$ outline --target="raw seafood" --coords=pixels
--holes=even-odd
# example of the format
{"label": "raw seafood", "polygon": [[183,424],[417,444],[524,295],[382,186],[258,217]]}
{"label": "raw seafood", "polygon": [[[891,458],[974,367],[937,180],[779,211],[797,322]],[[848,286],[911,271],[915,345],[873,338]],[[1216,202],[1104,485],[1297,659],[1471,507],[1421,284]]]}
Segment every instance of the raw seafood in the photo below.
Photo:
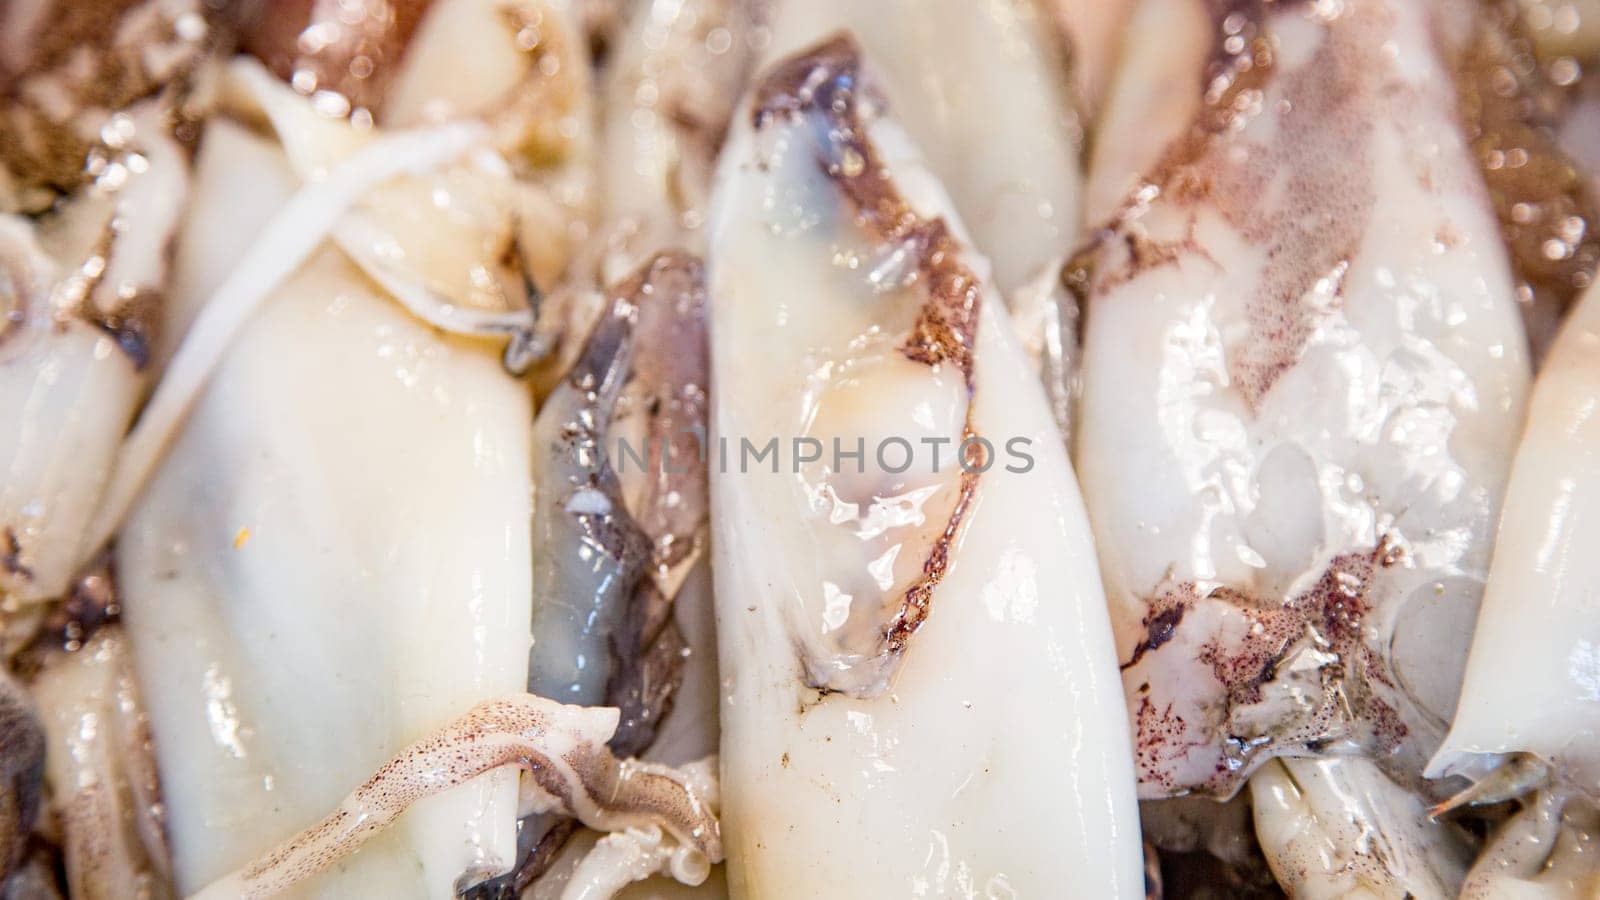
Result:
{"label": "raw seafood", "polygon": [[[711,233],[714,548],[723,698],[723,810],[733,893],[810,896],[977,893],[1130,898],[1144,894],[1125,735],[1098,580],[1075,484],[1040,389],[1016,350],[999,297],[943,192],[895,121],[857,44],[840,35],[773,66],[739,112],[723,162]],[[894,438],[924,454],[904,469]],[[829,458],[860,444],[855,462]],[[926,455],[930,445],[944,448],[942,467]],[[771,437],[776,455],[755,456]]]}

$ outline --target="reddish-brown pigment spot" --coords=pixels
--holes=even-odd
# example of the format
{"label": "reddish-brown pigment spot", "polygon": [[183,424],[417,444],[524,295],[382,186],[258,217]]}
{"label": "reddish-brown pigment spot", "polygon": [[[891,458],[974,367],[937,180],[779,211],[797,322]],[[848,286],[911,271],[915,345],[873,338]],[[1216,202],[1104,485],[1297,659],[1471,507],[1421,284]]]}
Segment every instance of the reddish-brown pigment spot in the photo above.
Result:
{"label": "reddish-brown pigment spot", "polygon": [[[1337,299],[1340,280],[1367,229],[1376,199],[1370,147],[1376,117],[1389,109],[1403,109],[1374,27],[1385,15],[1372,3],[1354,2],[1343,14],[1321,25],[1324,37],[1310,60],[1290,71],[1280,70],[1271,18],[1310,14],[1303,3],[1262,0],[1212,0],[1211,9],[1216,30],[1213,55],[1198,86],[1203,96],[1201,110],[1185,135],[1172,143],[1146,182],[1158,191],[1155,202],[1190,211],[1187,239],[1162,243],[1129,229],[1138,215],[1125,215],[1116,226],[1130,246],[1123,265],[1101,275],[1100,291],[1120,285],[1151,269],[1174,265],[1203,251],[1194,240],[1194,224],[1203,210],[1217,214],[1266,256],[1254,289],[1244,302],[1248,334],[1229,355],[1230,375],[1254,407],[1295,364],[1318,325],[1320,313],[1306,298],[1325,278],[1330,296]],[[1260,115],[1276,116],[1276,133],[1269,142],[1250,141],[1241,132]]]}
{"label": "reddish-brown pigment spot", "polygon": [[[1379,652],[1368,640],[1364,626],[1370,610],[1368,598],[1374,574],[1392,561],[1395,550],[1386,542],[1374,551],[1336,557],[1310,589],[1281,603],[1227,587],[1216,587],[1203,594],[1193,582],[1172,585],[1151,600],[1144,621],[1147,634],[1123,666],[1125,672],[1158,655],[1161,647],[1169,643],[1198,604],[1225,603],[1252,625],[1245,636],[1202,641],[1197,658],[1208,668],[1222,695],[1216,734],[1196,734],[1214,725],[1187,720],[1169,704],[1153,699],[1148,682],[1136,689],[1136,754],[1140,780],[1175,793],[1194,791],[1229,796],[1257,765],[1274,756],[1315,753],[1332,740],[1351,740],[1377,757],[1391,753],[1407,735],[1407,728],[1391,705],[1374,694],[1374,687],[1393,688],[1393,681]],[[1296,716],[1291,725],[1269,734],[1238,735],[1228,731],[1236,710],[1263,702],[1265,689],[1280,678],[1280,665],[1307,648],[1326,654],[1332,659],[1317,669],[1321,698],[1312,710]],[[1225,745],[1212,777],[1204,784],[1175,784],[1168,763],[1199,738]]]}

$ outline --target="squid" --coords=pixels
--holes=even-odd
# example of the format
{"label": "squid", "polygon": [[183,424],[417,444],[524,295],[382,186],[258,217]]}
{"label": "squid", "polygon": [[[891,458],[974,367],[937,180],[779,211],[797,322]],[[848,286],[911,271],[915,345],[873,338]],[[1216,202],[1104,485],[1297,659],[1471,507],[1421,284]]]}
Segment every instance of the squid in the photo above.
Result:
{"label": "squid", "polygon": [[1098,542],[1134,735],[1140,797],[1232,796],[1249,783],[1262,848],[1278,877],[1306,897],[1355,890],[1378,896],[1449,896],[1463,871],[1454,833],[1410,814],[1448,786],[1427,787],[1422,775],[1453,714],[1530,375],[1509,264],[1487,194],[1454,117],[1455,98],[1433,39],[1430,3],[1353,0],[1340,4],[1147,1],[1136,14],[1128,54],[1102,121],[1091,193],[1124,195],[1093,246],[1077,460]]}
{"label": "squid", "polygon": [[1467,897],[1584,897],[1600,889],[1600,865],[1593,859],[1600,791],[1600,721],[1595,712],[1600,637],[1591,619],[1596,566],[1590,557],[1590,531],[1600,513],[1600,470],[1593,451],[1600,429],[1593,416],[1600,394],[1600,289],[1591,288],[1569,317],[1540,372],[1512,470],[1490,574],[1452,728],[1428,770],[1433,777],[1461,775],[1478,782],[1467,799],[1477,802],[1519,797],[1525,808],[1495,835],[1472,872]]}
{"label": "squid", "polygon": [[597,143],[597,230],[570,274],[543,305],[538,323],[542,339],[553,351],[535,376],[545,394],[569,372],[607,304],[606,290],[632,276],[658,252],[677,251],[703,257],[705,223],[715,162],[733,109],[755,58],[764,0],[677,0],[669,3],[638,3],[614,34],[607,64],[597,84],[600,100],[600,123]]}
{"label": "squid", "polygon": [[599,277],[608,285],[626,278],[657,253],[674,247],[703,257],[705,250],[705,227],[716,161],[730,120],[756,58],[756,31],[763,19],[763,0],[683,0],[673,3],[639,3],[620,34],[602,82],[602,122],[598,148],[601,235],[605,252]]}
{"label": "squid", "polygon": [[252,900],[274,896],[328,868],[384,830],[410,806],[497,768],[515,766],[529,773],[530,802],[536,809],[574,815],[594,828],[625,834],[623,845],[661,847],[666,833],[674,840],[654,862],[687,883],[702,882],[722,852],[711,778],[704,772],[681,772],[635,761],[618,761],[603,745],[620,720],[616,709],[565,706],[532,694],[483,702],[456,721],[402,750],[315,824],[283,841],[261,857],[221,877],[192,896],[197,900]]}
{"label": "squid", "polygon": [[[183,336],[163,362],[163,379],[121,452],[97,533],[115,535],[127,630],[163,781],[176,891],[190,895],[242,868],[319,819],[382,764],[494,698],[514,697],[526,688],[532,589],[530,391],[507,372],[526,362],[538,285],[559,278],[587,212],[587,61],[560,4],[446,1],[429,7],[380,101],[363,108],[305,78],[285,83],[249,56],[230,62],[216,87],[224,111],[208,123],[196,166],[196,190],[175,260],[189,294],[169,304],[167,328]],[[514,866],[521,783],[517,770],[494,763],[417,798],[417,809],[391,808],[392,826],[375,835],[344,835],[340,855],[368,836],[362,852],[301,874],[295,896],[443,897]],[[476,68],[470,84],[442,75],[465,58]]]}
{"label": "squid", "polygon": [[712,522],[722,700],[722,808],[730,890],[740,896],[1032,895],[1142,897],[1143,872],[1126,733],[1101,589],[1079,495],[1044,397],[1012,335],[988,262],[975,251],[949,197],[891,114],[895,107],[855,39],[839,33],[766,69],[741,107],[723,155],[709,233],[713,371]]}
{"label": "squid", "polygon": [[[680,629],[679,622],[706,621],[709,601],[703,578],[692,577],[703,556],[708,505],[704,460],[708,390],[703,229],[715,156],[753,54],[755,4],[739,0],[692,0],[681,3],[639,5],[617,35],[602,85],[599,181],[600,214],[593,271],[579,271],[541,318],[564,346],[553,358],[562,375],[548,392],[535,425],[534,608],[528,690],[568,702],[619,707],[622,721],[609,746],[616,752],[686,764],[715,753],[715,703],[696,699],[715,690],[714,637],[706,627]],[[519,825],[519,867],[511,874],[474,887],[470,897],[520,896],[525,890],[607,893],[661,870],[671,842],[575,833],[576,821],[535,815]],[[581,283],[591,278],[609,285],[595,292]],[[687,681],[691,701],[678,708]]]}
{"label": "squid", "polygon": [[845,0],[783,0],[773,15],[767,63],[789,56],[840,29],[849,30],[881,72],[882,87],[908,132],[926,151],[929,166],[946,185],[979,250],[991,260],[996,286],[1005,299],[1038,276],[1077,238],[1082,190],[1078,150],[1082,130],[1071,96],[1067,72],[1047,18],[1028,0],[943,0],[866,5]]}
{"label": "squid", "polygon": [[[905,0],[868,4],[844,0],[780,0],[772,17],[768,62],[783,58],[841,29],[850,32],[877,66],[884,91],[970,230],[975,248],[992,262],[994,284],[1012,312],[1012,326],[1046,387],[1053,414],[1065,437],[1071,430],[1079,310],[1067,261],[1079,240],[1083,198],[1081,149],[1085,130],[1074,96],[1073,72],[1047,10],[1032,0]],[[1108,7],[1105,21],[1082,10],[1070,11],[1069,20],[1095,31],[1118,16]]]}
{"label": "squid", "polygon": [[0,9],[0,208],[0,419],[10,424],[0,436],[0,588],[9,621],[37,619],[45,602],[64,595],[88,553],[82,546],[122,438],[143,395],[168,285],[168,251],[189,191],[190,172],[181,134],[195,109],[190,96],[214,41],[214,28],[193,0],[147,0],[106,4],[89,14],[64,0],[23,0]]}
{"label": "squid", "polygon": [[[707,506],[705,468],[699,451],[706,429],[707,395],[704,275],[698,258],[663,252],[615,290],[609,310],[595,326],[578,361],[541,408],[535,427],[533,538],[535,581],[527,691],[575,705],[616,707],[621,717],[607,743],[618,754],[634,756],[649,748],[673,701],[690,650],[673,617],[672,602],[701,553]],[[516,896],[546,870],[573,830],[572,821],[535,816],[520,824],[519,868],[511,877],[472,891],[471,897]],[[655,873],[656,867],[646,866],[637,877]]]}
{"label": "squid", "polygon": [[48,652],[29,689],[40,709],[48,748],[46,774],[60,830],[69,896],[86,900],[104,900],[132,896],[157,900],[174,897],[159,788],[146,714],[134,680],[127,639],[115,622],[101,625],[85,637],[75,637]]}

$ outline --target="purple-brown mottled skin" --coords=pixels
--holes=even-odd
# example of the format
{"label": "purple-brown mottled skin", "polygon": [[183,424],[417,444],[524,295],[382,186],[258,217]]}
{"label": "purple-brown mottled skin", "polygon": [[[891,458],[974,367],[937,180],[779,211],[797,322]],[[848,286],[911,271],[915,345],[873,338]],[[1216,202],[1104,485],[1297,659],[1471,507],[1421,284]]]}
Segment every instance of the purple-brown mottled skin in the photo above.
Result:
{"label": "purple-brown mottled skin", "polygon": [[[974,352],[981,304],[982,281],[963,261],[965,253],[942,218],[924,219],[909,204],[894,183],[867,131],[873,113],[886,105],[863,72],[861,50],[849,35],[840,34],[775,65],[756,90],[752,122],[758,130],[777,118],[789,120],[808,115],[822,116],[830,126],[826,146],[818,147],[817,164],[853,207],[857,226],[878,243],[902,246],[914,252],[917,265],[916,284],[925,296],[916,322],[901,349],[906,358],[933,367],[950,364],[964,375],[969,399],[963,441],[977,436],[972,421],[972,397],[976,389]],[[960,478],[958,498],[947,522],[924,555],[921,578],[908,587],[884,630],[883,656],[899,657],[929,614],[934,593],[948,569],[951,550],[963,528],[974,497],[979,476],[974,467],[966,467]]]}
{"label": "purple-brown mottled skin", "polygon": [[[1380,2],[1353,0],[1327,16],[1299,0],[1205,0],[1213,24],[1212,51],[1195,87],[1201,99],[1189,128],[1170,143],[1136,195],[1096,240],[1116,251],[1096,257],[1101,269],[1087,276],[1097,297],[1154,269],[1220,270],[1233,260],[1214,259],[1196,236],[1203,223],[1217,221],[1262,258],[1242,298],[1241,328],[1222,336],[1229,383],[1252,411],[1295,369],[1325,317],[1325,308],[1343,303],[1344,276],[1372,229],[1378,198],[1376,130],[1383,122],[1401,120],[1418,105],[1447,103],[1450,94],[1411,84],[1384,53],[1396,11]],[[1387,539],[1374,548],[1354,549],[1303,575],[1316,580],[1298,596],[1258,596],[1233,585],[1171,581],[1143,600],[1144,617],[1122,664],[1133,705],[1138,776],[1146,792],[1230,796],[1258,764],[1275,756],[1354,752],[1370,755],[1409,784],[1419,776],[1400,764],[1411,732],[1390,695],[1403,692],[1387,650],[1371,633],[1374,572],[1405,560]],[[1275,25],[1302,17],[1317,33],[1293,67],[1282,67]],[[1303,678],[1309,706],[1275,723],[1262,723],[1277,707],[1259,707],[1272,683],[1300,685]],[[1210,671],[1205,691],[1160,679],[1161,653],[1178,654]],[[1463,176],[1462,190],[1475,190],[1469,173],[1429,160],[1416,175],[1430,186]],[[1278,667],[1309,648],[1329,656],[1313,673],[1280,671]],[[1139,221],[1150,209],[1168,217],[1158,226],[1176,237],[1153,239]],[[1250,127],[1258,116],[1270,116],[1274,128],[1266,139]],[[1249,633],[1206,631],[1243,622]]]}
{"label": "purple-brown mottled skin", "polygon": [[[87,181],[86,158],[101,145],[79,133],[70,119],[86,109],[116,111],[185,81],[209,46],[189,47],[164,20],[149,14],[155,5],[147,0],[50,0],[49,8],[28,38],[23,59],[0,60],[0,163],[23,188],[40,188],[48,194],[69,194]],[[61,106],[45,107],[35,99],[29,85],[48,79],[68,93],[64,121]],[[187,46],[172,72],[151,72],[147,66],[152,54]]]}
{"label": "purple-brown mottled skin", "polygon": [[[1382,104],[1379,47],[1359,21],[1329,28],[1314,60],[1274,86],[1289,102],[1279,121],[1282,132],[1271,144],[1249,143],[1234,133],[1242,123],[1257,114],[1263,91],[1277,78],[1274,43],[1265,27],[1266,19],[1305,6],[1303,0],[1207,0],[1215,29],[1213,52],[1196,89],[1203,95],[1200,111],[1186,134],[1173,142],[1146,181],[1171,203],[1219,214],[1253,244],[1267,248],[1267,261],[1246,308],[1251,335],[1229,359],[1230,374],[1256,405],[1297,361],[1314,329],[1316,320],[1301,299],[1328,273],[1353,257],[1377,199],[1370,179],[1362,177],[1371,164],[1365,154],[1373,107]],[[1100,275],[1101,289],[1123,283],[1148,270],[1176,264],[1201,249],[1192,242],[1160,244],[1127,227],[1126,218],[1100,238],[1125,241],[1130,252],[1123,270]],[[1281,172],[1288,174],[1281,200],[1267,189]],[[1345,14],[1352,19],[1379,14],[1362,8]]]}
{"label": "purple-brown mottled skin", "polygon": [[[61,200],[88,189],[98,165],[114,161],[124,152],[92,136],[103,117],[158,97],[172,134],[194,136],[193,128],[184,129],[187,96],[201,61],[217,46],[216,29],[208,23],[198,41],[178,26],[183,9],[163,10],[151,0],[53,0],[24,43],[28,49],[21,58],[0,61],[0,177],[9,180],[19,208],[3,210],[47,217]],[[97,276],[86,281],[82,300],[71,313],[110,336],[138,370],[145,368],[162,298],[153,288],[96,303]],[[10,317],[0,324],[0,343],[22,326],[25,316],[48,308],[41,298],[28,298],[20,272],[8,279],[0,273],[0,290],[17,293]],[[93,252],[108,264],[116,248],[114,226],[110,224]],[[189,14],[200,23],[205,6],[197,0]],[[58,98],[48,104],[39,101],[42,96]],[[169,20],[162,12],[179,13]]]}
{"label": "purple-brown mottled skin", "polygon": [[[1121,666],[1125,672],[1173,638],[1188,612],[1200,601],[1228,603],[1254,624],[1248,635],[1231,643],[1213,639],[1202,646],[1199,658],[1224,690],[1223,703],[1227,711],[1261,702],[1263,687],[1277,676],[1277,669],[1289,652],[1313,632],[1320,648],[1338,657],[1334,674],[1322,673],[1322,697],[1315,712],[1293,730],[1265,742],[1247,742],[1231,736],[1232,750],[1218,766],[1215,783],[1202,786],[1207,792],[1226,795],[1242,770],[1253,767],[1267,751],[1314,753],[1321,744],[1345,738],[1358,728],[1367,732],[1363,740],[1379,758],[1395,748],[1408,731],[1392,707],[1372,693],[1370,685],[1394,686],[1385,661],[1366,642],[1362,626],[1368,611],[1367,593],[1375,570],[1399,563],[1399,553],[1386,544],[1371,553],[1349,554],[1333,559],[1314,586],[1285,602],[1251,596],[1230,587],[1214,587],[1202,595],[1194,583],[1173,584],[1151,599],[1145,622],[1148,635]],[[1192,726],[1170,708],[1159,708],[1149,700],[1147,683],[1135,692],[1141,696],[1136,715],[1136,763],[1141,782],[1162,783],[1165,753],[1170,749],[1182,751]]]}

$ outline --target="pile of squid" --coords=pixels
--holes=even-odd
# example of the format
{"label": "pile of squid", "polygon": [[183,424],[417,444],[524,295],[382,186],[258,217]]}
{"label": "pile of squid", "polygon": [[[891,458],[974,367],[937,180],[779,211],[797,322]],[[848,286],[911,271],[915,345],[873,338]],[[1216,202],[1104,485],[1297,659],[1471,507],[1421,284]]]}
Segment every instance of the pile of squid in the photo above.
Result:
{"label": "pile of squid", "polygon": [[496,900],[850,897],[1592,898],[1600,895],[1600,293],[1600,0],[8,0],[0,15],[0,900],[278,897]]}

